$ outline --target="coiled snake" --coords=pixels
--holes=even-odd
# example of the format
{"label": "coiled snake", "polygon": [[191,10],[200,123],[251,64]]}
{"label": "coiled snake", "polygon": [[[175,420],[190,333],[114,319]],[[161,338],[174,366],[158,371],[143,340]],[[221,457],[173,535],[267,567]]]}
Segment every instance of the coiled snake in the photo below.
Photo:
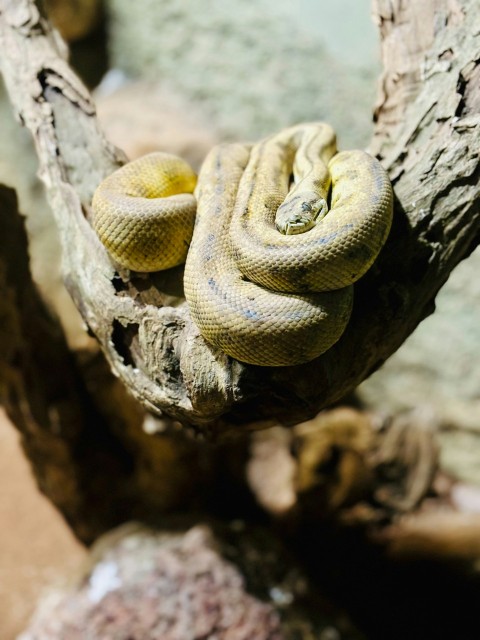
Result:
{"label": "coiled snake", "polygon": [[195,175],[185,162],[168,154],[154,153],[127,164],[102,182],[92,200],[92,224],[115,261],[132,270],[151,271],[170,268],[185,260],[184,288],[191,315],[206,340],[237,360],[258,365],[275,366],[296,365],[313,359],[330,348],[342,335],[351,314],[354,282],[371,267],[389,233],[392,215],[392,191],[389,179],[378,161],[363,151],[336,152],[335,132],[328,125],[320,123],[293,126],[254,145],[230,144],[216,146],[205,159],[195,188]]}

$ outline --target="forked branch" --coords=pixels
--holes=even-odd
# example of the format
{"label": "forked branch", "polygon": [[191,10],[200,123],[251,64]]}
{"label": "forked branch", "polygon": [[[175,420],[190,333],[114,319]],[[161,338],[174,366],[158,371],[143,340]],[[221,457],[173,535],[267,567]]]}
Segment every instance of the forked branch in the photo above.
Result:
{"label": "forked branch", "polygon": [[91,96],[66,63],[66,48],[32,0],[0,0],[0,33],[1,67],[16,114],[33,134],[43,177],[63,245],[64,280],[89,329],[95,334],[113,370],[147,410],[166,413],[203,430],[218,431],[232,425],[276,420],[287,424],[307,418],[352,390],[400,346],[422,319],[433,311],[435,296],[453,268],[475,248],[480,238],[479,132],[480,121],[480,6],[474,0],[413,3],[377,0],[375,10],[380,25],[385,69],[382,79],[382,99],[376,111],[377,126],[371,149],[381,158],[392,179],[396,197],[394,225],[389,240],[373,269],[356,285],[354,309],[348,329],[338,343],[322,357],[302,366],[282,368],[247,367],[208,347],[191,320],[182,297],[181,271],[128,278],[115,270],[88,223],[91,197],[99,181],[125,160],[104,138],[98,126]]}

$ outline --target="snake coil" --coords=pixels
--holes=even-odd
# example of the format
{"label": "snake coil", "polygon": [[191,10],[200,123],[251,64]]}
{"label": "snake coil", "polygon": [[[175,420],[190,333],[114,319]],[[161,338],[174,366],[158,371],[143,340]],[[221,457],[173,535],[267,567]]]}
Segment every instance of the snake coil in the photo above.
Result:
{"label": "snake coil", "polygon": [[166,154],[154,153],[129,163],[103,181],[93,198],[93,226],[115,261],[128,268],[144,272],[170,268],[185,260],[184,288],[191,315],[206,340],[238,360],[256,365],[283,366],[305,363],[326,351],[340,338],[350,318],[354,283],[371,267],[387,237],[391,225],[393,196],[389,179],[378,161],[363,151],[337,152],[335,134],[327,124],[316,123],[293,126],[252,146],[245,144],[219,145],[212,150],[203,163],[196,187],[194,173],[184,161]]}

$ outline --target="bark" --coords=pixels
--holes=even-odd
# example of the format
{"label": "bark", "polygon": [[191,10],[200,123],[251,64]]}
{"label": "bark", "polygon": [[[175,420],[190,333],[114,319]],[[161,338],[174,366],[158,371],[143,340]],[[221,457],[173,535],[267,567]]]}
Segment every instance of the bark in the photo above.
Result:
{"label": "bark", "polygon": [[73,354],[69,349],[59,322],[44,305],[30,276],[27,239],[22,218],[18,212],[15,192],[0,184],[0,207],[2,222],[0,241],[0,402],[21,435],[21,441],[40,489],[62,513],[78,538],[88,543],[113,526],[133,518],[155,523],[169,511],[177,509],[203,509],[213,502],[218,513],[231,499],[240,511],[245,488],[238,490],[230,470],[228,479],[223,471],[233,457],[232,468],[246,455],[245,447],[227,443],[219,448],[207,448],[182,434],[169,420],[144,422],[144,412],[109,370],[99,353]]}
{"label": "bark", "polygon": [[22,435],[22,444],[31,462],[40,488],[65,516],[79,537],[85,539],[104,530],[106,523],[114,524],[116,520],[109,508],[110,501],[104,503],[103,524],[98,526],[96,504],[108,495],[119,497],[117,481],[122,467],[132,465],[126,452],[119,456],[119,448],[106,429],[106,423],[92,405],[58,323],[44,306],[31,279],[28,267],[27,240],[22,220],[18,214],[15,192],[0,185],[0,199],[3,223],[0,238],[0,316],[3,322],[0,337],[0,399],[8,414]]}
{"label": "bark", "polygon": [[43,177],[61,236],[65,282],[86,323],[99,342],[113,371],[147,410],[157,414],[164,412],[207,433],[217,433],[232,425],[276,421],[291,423],[308,417],[348,393],[392,354],[425,316],[433,311],[435,295],[455,265],[478,245],[480,224],[477,138],[480,123],[479,34],[480,7],[474,1],[409,3],[377,1],[375,13],[380,23],[384,56],[383,98],[376,111],[377,127],[371,149],[381,157],[395,187],[395,222],[389,239],[375,266],[356,286],[354,311],[345,335],[330,351],[314,361],[298,367],[266,368],[242,365],[207,345],[193,324],[181,295],[181,270],[146,276],[116,272],[88,223],[91,196],[99,181],[125,160],[122,153],[110,147],[99,130],[91,97],[65,61],[66,48],[31,0],[0,2],[0,32],[3,73],[16,113],[34,136]]}

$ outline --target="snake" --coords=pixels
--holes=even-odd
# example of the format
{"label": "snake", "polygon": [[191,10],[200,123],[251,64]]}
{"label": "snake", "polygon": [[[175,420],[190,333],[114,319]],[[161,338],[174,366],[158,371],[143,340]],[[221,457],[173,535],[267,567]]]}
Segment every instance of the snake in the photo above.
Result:
{"label": "snake", "polygon": [[307,123],[287,128],[256,143],[225,143],[215,146],[206,157],[198,175],[180,158],[159,152],[135,159],[107,177],[97,188],[92,203],[92,225],[116,264],[135,271],[153,271],[170,268],[185,261],[184,292],[192,318],[206,342],[243,363],[260,366],[293,366],[313,360],[331,348],[344,333],[352,312],[354,283],[370,269],[389,235],[393,212],[393,192],[388,176],[378,160],[363,150],[338,151],[335,132],[327,123]]}
{"label": "snake", "polygon": [[194,227],[197,204],[193,192],[198,178],[190,165],[177,156],[161,152],[154,152],[146,155],[135,161],[129,162],[104,179],[95,192],[92,201],[92,224],[100,239],[114,261],[128,269],[141,272],[153,272],[169,269],[185,262]]}

